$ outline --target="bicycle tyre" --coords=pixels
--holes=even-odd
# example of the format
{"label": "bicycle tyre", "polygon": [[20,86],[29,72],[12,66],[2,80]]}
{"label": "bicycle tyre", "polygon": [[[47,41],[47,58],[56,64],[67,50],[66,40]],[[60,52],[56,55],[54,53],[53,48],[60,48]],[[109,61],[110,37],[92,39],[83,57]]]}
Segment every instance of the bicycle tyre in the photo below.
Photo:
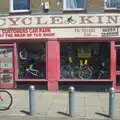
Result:
{"label": "bicycle tyre", "polygon": [[[86,65],[82,65],[84,66],[81,66],[79,73],[79,77],[83,79],[90,79],[92,75],[92,71],[88,66],[86,69]],[[86,74],[86,70],[87,68],[87,72]]]}
{"label": "bicycle tyre", "polygon": [[[5,107],[3,108],[2,109],[0,105],[0,110],[6,110],[10,108],[13,102],[13,99],[11,94],[9,94],[11,93],[5,90],[0,90],[0,97],[1,95],[1,94],[6,93],[7,93],[8,97],[9,95],[10,100],[9,104]],[[2,98],[3,100],[4,102],[4,98]],[[8,102],[8,99],[7,100]]]}
{"label": "bicycle tyre", "polygon": [[[60,72],[61,76],[62,79],[67,79],[71,78],[71,71],[72,69],[70,65],[64,65],[66,66],[62,66],[60,70],[61,74]],[[67,77],[66,75],[67,72]]]}
{"label": "bicycle tyre", "polygon": [[[75,78],[80,79],[81,79],[81,76],[79,76],[80,67],[76,66],[71,70],[71,75],[73,79],[77,79]],[[76,74],[76,72],[77,72],[77,73]]]}

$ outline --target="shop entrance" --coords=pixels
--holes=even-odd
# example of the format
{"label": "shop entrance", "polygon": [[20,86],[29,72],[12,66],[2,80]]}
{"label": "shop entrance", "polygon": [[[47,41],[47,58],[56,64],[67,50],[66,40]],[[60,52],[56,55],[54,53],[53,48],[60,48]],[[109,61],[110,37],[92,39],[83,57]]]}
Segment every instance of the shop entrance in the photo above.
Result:
{"label": "shop entrance", "polygon": [[14,68],[13,63],[13,55],[14,45],[12,44],[0,44],[0,88],[13,88],[14,79],[13,81],[14,77],[12,76],[14,76],[13,73],[14,69],[12,68]]}
{"label": "shop entrance", "polygon": [[116,89],[119,90],[120,90],[120,46],[116,48]]}

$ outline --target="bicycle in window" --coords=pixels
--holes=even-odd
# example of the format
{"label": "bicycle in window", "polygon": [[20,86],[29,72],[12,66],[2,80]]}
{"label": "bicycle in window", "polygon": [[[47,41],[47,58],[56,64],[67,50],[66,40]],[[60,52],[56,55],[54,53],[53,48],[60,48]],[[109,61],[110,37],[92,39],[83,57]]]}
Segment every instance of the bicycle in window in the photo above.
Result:
{"label": "bicycle in window", "polygon": [[[79,77],[81,78],[82,76],[82,79],[89,79],[93,77],[94,76],[98,77],[96,78],[99,79],[105,76],[105,69],[107,66],[109,59],[107,59],[103,62],[101,62],[100,66],[96,69],[92,67],[94,66],[91,65],[87,66],[89,65],[85,65],[82,67],[81,68],[79,72]],[[108,79],[108,74],[107,77]],[[88,71],[89,71],[89,72],[88,73]]]}
{"label": "bicycle in window", "polygon": [[[71,74],[72,78],[77,79],[89,78],[91,76],[92,72],[89,67],[88,62],[88,60],[87,59],[83,60],[82,59],[78,59],[79,63],[78,61],[78,65],[74,66],[71,71]],[[83,75],[83,70],[86,69],[86,70]],[[84,64],[83,62],[84,60]]]}
{"label": "bicycle in window", "polygon": [[[68,64],[66,65],[62,65],[62,66],[60,70],[61,74],[61,78],[64,79],[66,79],[71,78],[71,74],[72,66],[72,57],[69,57],[68,62],[67,60]],[[65,62],[64,58],[65,59],[63,56],[61,59],[62,64],[66,63]]]}
{"label": "bicycle in window", "polygon": [[39,72],[37,69],[33,69],[32,66],[34,65],[30,64],[32,65],[29,65],[29,67],[25,67],[25,65],[24,64],[19,66],[22,68],[22,72],[20,72],[19,77],[21,79],[34,78],[44,78],[44,73],[43,72]]}
{"label": "bicycle in window", "polygon": [[[89,65],[88,62],[88,61],[86,58],[83,64],[83,60],[79,60],[79,65],[75,66],[72,65],[71,57],[69,57],[69,64],[67,65],[63,65],[61,68],[61,78],[63,79],[67,79],[71,78],[76,79],[89,79],[93,77],[94,76],[98,77],[96,78],[99,79],[105,76],[105,69],[107,66],[107,62],[108,64],[109,59],[105,60],[105,61],[100,63],[100,66],[96,69],[97,68],[93,68],[93,65]],[[108,79],[108,74],[107,77]]]}
{"label": "bicycle in window", "polygon": [[[44,72],[38,72],[40,71],[36,69],[36,65],[37,66],[34,62],[34,64],[32,63],[28,65],[29,64],[24,61],[27,61],[28,55],[28,53],[26,49],[24,48],[23,50],[19,52],[20,59],[21,58],[24,62],[24,63],[20,65],[20,69],[23,71],[19,73],[19,77],[20,79],[33,78],[44,78],[45,74],[44,76]],[[45,54],[42,54],[41,56],[42,60],[46,61],[45,60]]]}

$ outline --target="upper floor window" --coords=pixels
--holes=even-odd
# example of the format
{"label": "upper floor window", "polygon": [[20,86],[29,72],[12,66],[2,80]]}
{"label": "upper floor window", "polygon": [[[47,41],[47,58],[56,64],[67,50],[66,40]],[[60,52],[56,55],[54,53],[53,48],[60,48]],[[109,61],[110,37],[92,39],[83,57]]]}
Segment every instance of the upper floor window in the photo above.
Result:
{"label": "upper floor window", "polygon": [[105,0],[105,9],[120,9],[120,0]]}
{"label": "upper floor window", "polygon": [[29,12],[30,10],[30,0],[11,0],[10,6],[11,10],[11,12]]}
{"label": "upper floor window", "polygon": [[86,7],[86,0],[64,0],[64,10],[84,10]]}

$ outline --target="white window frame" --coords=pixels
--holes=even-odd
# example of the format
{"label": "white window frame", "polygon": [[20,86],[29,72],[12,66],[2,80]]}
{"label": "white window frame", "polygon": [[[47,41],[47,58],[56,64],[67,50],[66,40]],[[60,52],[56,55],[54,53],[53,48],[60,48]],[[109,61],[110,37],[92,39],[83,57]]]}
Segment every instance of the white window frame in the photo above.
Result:
{"label": "white window frame", "polygon": [[13,7],[14,7],[13,4],[13,0],[10,0],[10,12],[14,13],[19,12],[30,12],[31,10],[31,0],[30,1],[30,9],[18,10],[14,10]]}
{"label": "white window frame", "polygon": [[76,8],[74,9],[70,8],[66,8],[66,0],[63,0],[63,10],[68,11],[72,11],[81,10],[85,10],[86,8],[86,0],[84,0],[85,2],[84,8]]}
{"label": "white window frame", "polygon": [[115,7],[117,8],[113,7],[109,7],[109,9],[106,5],[107,0],[104,0],[104,9],[107,10],[120,10],[120,8],[119,8]]}

